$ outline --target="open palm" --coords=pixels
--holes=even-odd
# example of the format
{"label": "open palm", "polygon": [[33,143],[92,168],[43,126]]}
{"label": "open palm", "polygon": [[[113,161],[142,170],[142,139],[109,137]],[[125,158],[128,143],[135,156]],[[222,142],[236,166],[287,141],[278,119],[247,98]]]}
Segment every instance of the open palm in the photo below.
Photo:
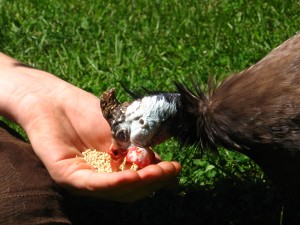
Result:
{"label": "open palm", "polygon": [[144,197],[156,190],[172,183],[180,170],[180,165],[175,162],[161,162],[155,165],[151,165],[137,172],[132,170],[127,170],[122,172],[110,173],[98,173],[94,171],[91,165],[84,163],[82,159],[75,156],[81,156],[81,152],[87,149],[97,149],[105,152],[111,144],[111,139],[110,128],[102,116],[99,104],[99,99],[91,94],[56,78],[47,76],[47,79],[41,79],[35,86],[34,91],[22,98],[18,108],[20,110],[26,106],[27,113],[23,117],[19,119],[21,125],[25,130],[27,134],[35,152],[43,162],[54,180],[63,187],[75,193],[94,196],[112,200],[128,202],[135,201]]}

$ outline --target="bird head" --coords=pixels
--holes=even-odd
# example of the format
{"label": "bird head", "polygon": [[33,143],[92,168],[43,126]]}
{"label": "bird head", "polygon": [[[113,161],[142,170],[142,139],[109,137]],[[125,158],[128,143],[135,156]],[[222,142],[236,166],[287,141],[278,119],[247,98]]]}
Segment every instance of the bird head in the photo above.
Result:
{"label": "bird head", "polygon": [[179,101],[179,94],[173,93],[160,93],[147,96],[137,99],[131,102],[120,103],[116,98],[115,93],[115,88],[103,93],[100,100],[100,104],[103,115],[108,122],[112,130],[113,145],[117,149],[121,148],[125,149],[132,145],[147,148],[158,144],[171,137],[170,122],[178,113]]}

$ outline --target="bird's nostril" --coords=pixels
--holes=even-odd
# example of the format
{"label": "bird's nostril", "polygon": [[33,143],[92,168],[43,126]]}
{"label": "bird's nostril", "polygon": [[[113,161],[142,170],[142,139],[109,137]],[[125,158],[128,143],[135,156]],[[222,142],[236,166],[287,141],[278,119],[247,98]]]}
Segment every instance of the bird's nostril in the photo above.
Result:
{"label": "bird's nostril", "polygon": [[145,122],[144,119],[139,119],[139,121],[140,125],[144,125]]}
{"label": "bird's nostril", "polygon": [[142,128],[147,128],[148,126],[148,124],[146,120],[142,118],[139,119],[139,124],[140,124]]}
{"label": "bird's nostril", "polygon": [[116,157],[117,155],[118,157],[119,151],[115,149],[114,151],[113,149],[113,153]]}

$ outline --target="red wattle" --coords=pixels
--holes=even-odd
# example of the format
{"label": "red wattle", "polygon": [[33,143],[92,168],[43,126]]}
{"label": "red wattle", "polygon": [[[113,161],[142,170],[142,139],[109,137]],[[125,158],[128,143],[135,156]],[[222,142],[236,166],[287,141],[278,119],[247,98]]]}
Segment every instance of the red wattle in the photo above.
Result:
{"label": "red wattle", "polygon": [[115,149],[113,145],[112,144],[108,151],[108,153],[111,157],[111,168],[113,172],[116,172],[120,170],[120,166],[123,162],[125,157],[126,157],[127,151],[127,149]]}
{"label": "red wattle", "polygon": [[135,146],[132,146],[127,149],[128,151],[126,157],[126,162],[136,164],[140,169],[145,167],[149,165],[154,163],[155,159],[155,155],[151,148],[143,148]]}

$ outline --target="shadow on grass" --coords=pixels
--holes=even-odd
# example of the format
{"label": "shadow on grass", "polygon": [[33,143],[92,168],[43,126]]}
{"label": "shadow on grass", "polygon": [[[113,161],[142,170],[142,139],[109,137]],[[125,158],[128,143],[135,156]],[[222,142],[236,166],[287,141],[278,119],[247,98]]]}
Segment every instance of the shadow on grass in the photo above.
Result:
{"label": "shadow on grass", "polygon": [[153,196],[135,203],[127,204],[96,200],[70,196],[68,200],[68,212],[75,225],[107,224],[154,225],[197,225],[202,224],[219,225],[223,224],[234,225],[241,224],[246,225],[279,224],[299,224],[300,218],[300,211],[296,204],[289,201],[279,194],[274,187],[263,183],[235,183],[237,182],[226,178],[226,180],[220,180],[214,187],[209,189],[204,187],[194,188],[186,188],[178,193],[173,193],[162,191]]}

